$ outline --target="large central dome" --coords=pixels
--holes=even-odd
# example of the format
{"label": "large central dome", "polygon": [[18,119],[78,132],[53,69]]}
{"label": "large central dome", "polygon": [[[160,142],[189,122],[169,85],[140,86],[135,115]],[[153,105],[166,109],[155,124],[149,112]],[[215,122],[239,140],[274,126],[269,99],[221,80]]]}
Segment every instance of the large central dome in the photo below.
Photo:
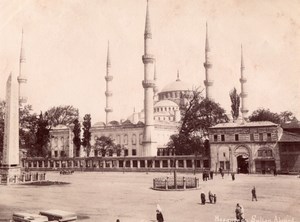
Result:
{"label": "large central dome", "polygon": [[161,91],[161,93],[164,92],[181,91],[185,91],[192,90],[191,86],[188,86],[190,85],[184,82],[179,79],[177,79],[177,80],[165,86]]}

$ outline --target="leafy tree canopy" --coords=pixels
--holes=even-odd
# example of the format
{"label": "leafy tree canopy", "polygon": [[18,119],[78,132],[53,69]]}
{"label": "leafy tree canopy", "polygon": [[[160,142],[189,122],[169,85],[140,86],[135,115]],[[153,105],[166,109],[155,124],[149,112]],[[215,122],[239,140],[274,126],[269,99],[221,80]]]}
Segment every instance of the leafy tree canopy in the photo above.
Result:
{"label": "leafy tree canopy", "polygon": [[119,144],[115,144],[113,140],[110,137],[102,136],[98,138],[97,139],[95,143],[95,151],[99,152],[103,155],[101,156],[109,155],[115,153],[119,156],[122,150],[120,145]]}
{"label": "leafy tree canopy", "polygon": [[292,120],[295,118],[292,112],[288,111],[284,111],[279,114],[274,112],[272,112],[268,109],[260,108],[256,110],[249,116],[249,119],[251,122],[256,121],[269,121],[278,124],[284,123]]}
{"label": "leafy tree canopy", "polygon": [[74,120],[78,118],[79,114],[79,113],[78,109],[70,105],[65,105],[67,106],[55,106],[46,111],[47,115],[47,118],[51,125],[52,126],[56,126],[60,124],[65,125],[70,125]]}
{"label": "leafy tree canopy", "polygon": [[170,141],[168,144],[168,148],[174,148],[177,155],[188,155],[198,153],[204,153],[203,147],[204,140],[203,135],[207,132],[208,128],[219,123],[228,122],[228,118],[225,113],[225,110],[217,103],[208,99],[205,99],[198,90],[196,90],[182,95],[182,101],[180,105],[181,115],[181,124],[179,129],[179,133],[171,136]]}

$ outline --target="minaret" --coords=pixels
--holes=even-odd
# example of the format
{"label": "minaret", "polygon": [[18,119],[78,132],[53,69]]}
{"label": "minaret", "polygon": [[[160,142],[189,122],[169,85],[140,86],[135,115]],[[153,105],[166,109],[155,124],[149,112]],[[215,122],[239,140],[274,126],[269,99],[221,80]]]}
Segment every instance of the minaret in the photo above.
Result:
{"label": "minaret", "polygon": [[106,99],[106,105],[105,109],[106,115],[106,126],[111,120],[111,113],[113,110],[111,106],[111,103],[112,91],[110,91],[111,85],[111,81],[113,80],[113,76],[110,73],[111,66],[110,55],[109,47],[109,43],[108,41],[107,57],[106,70],[106,74],[105,78],[106,82],[106,89],[105,93]]}
{"label": "minaret", "polygon": [[154,79],[155,85],[153,89],[154,95],[154,102],[157,102],[158,100],[158,92],[159,90],[157,84],[157,78],[156,65],[156,61],[154,64]]}
{"label": "minaret", "polygon": [[206,88],[206,99],[210,99],[210,100],[214,99],[212,97],[211,88],[213,84],[213,82],[211,78],[210,70],[212,67],[211,61],[211,56],[209,44],[208,35],[208,26],[206,22],[206,33],[205,50],[205,61],[204,65],[205,69],[205,75],[206,79],[204,80],[204,84]]}
{"label": "minaret", "polygon": [[19,97],[20,103],[26,103],[27,101],[27,96],[25,92],[25,85],[27,81],[25,66],[26,60],[25,55],[25,51],[23,47],[23,39],[24,33],[22,28],[21,50],[20,51],[19,69],[19,75],[17,79],[18,79],[19,87]]}
{"label": "minaret", "polygon": [[240,80],[241,86],[241,91],[240,95],[241,99],[241,108],[242,118],[244,121],[247,117],[248,110],[247,106],[247,102],[246,99],[248,94],[247,91],[246,84],[247,80],[244,75],[245,65],[244,67],[243,53],[243,49],[241,45],[241,76]]}
{"label": "minaret", "polygon": [[177,70],[177,77],[176,81],[180,81],[180,77],[179,70]]}
{"label": "minaret", "polygon": [[154,65],[155,58],[152,52],[152,35],[150,25],[149,5],[149,1],[147,0],[147,4],[146,19],[144,37],[144,54],[142,58],[144,65],[144,79],[142,83],[144,90],[144,102],[145,124],[143,136],[143,149],[142,156],[156,156],[156,150],[155,143],[153,140],[154,135],[153,112],[153,96],[155,83],[153,79]]}

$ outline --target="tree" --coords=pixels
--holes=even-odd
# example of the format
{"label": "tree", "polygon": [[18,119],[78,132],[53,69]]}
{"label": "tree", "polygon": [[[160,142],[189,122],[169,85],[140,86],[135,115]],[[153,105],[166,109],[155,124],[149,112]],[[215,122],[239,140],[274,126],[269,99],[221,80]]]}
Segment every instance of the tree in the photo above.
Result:
{"label": "tree", "polygon": [[49,124],[46,115],[47,117],[47,112],[44,117],[42,113],[43,112],[41,112],[37,121],[37,128],[35,136],[36,136],[36,140],[35,144],[34,149],[30,150],[31,156],[39,156],[46,157],[48,153],[48,145],[50,137],[50,130],[51,128]]}
{"label": "tree", "polygon": [[232,91],[231,91],[229,95],[230,95],[231,105],[231,113],[234,120],[236,120],[237,119],[239,115],[240,99],[239,94],[238,96],[237,91],[235,87],[234,87]]}
{"label": "tree", "polygon": [[20,112],[19,110],[20,118],[20,126],[19,130],[20,140],[20,148],[31,149],[33,149],[35,145],[36,140],[35,136],[37,128],[37,123],[38,119],[36,113],[32,113],[32,106],[30,105],[26,105],[24,106],[20,106]]}
{"label": "tree", "polygon": [[181,125],[179,129],[179,133],[171,136],[168,144],[168,148],[175,149],[176,155],[188,155],[198,153],[204,153],[204,147],[203,145],[204,141],[203,134],[207,132],[208,128],[219,123],[228,122],[228,118],[225,113],[225,110],[217,103],[208,99],[205,99],[197,89],[193,91],[182,95],[182,101],[180,105],[181,115]]}
{"label": "tree", "polygon": [[78,119],[75,119],[73,122],[74,126],[73,131],[74,136],[73,139],[73,143],[75,147],[75,156],[79,156],[80,154],[81,139],[80,137],[81,129],[81,125]]}
{"label": "tree", "polygon": [[48,120],[50,122],[51,126],[56,126],[60,124],[65,125],[69,125],[74,122],[75,119],[78,119],[79,113],[78,109],[70,105],[65,105],[67,106],[61,106],[53,107],[46,111]]}
{"label": "tree", "polygon": [[91,143],[90,145],[91,135],[90,131],[91,125],[91,119],[90,114],[86,114],[84,117],[83,126],[83,133],[82,144],[86,150],[87,154],[88,158],[89,157],[91,149]]}
{"label": "tree", "polygon": [[116,156],[120,156],[122,150],[120,145],[119,144],[115,144],[113,140],[110,137],[102,136],[98,138],[97,139],[95,143],[94,149],[97,157],[100,152],[103,157],[107,155],[112,156],[114,153],[118,155]]}
{"label": "tree", "polygon": [[284,111],[279,114],[280,120],[281,123],[285,123],[293,120],[295,117],[293,113],[289,111]]}
{"label": "tree", "polygon": [[251,122],[256,121],[269,121],[278,124],[282,123],[281,122],[280,116],[276,113],[271,112],[269,109],[260,108],[257,110],[253,111],[253,112],[249,117],[249,119]]}

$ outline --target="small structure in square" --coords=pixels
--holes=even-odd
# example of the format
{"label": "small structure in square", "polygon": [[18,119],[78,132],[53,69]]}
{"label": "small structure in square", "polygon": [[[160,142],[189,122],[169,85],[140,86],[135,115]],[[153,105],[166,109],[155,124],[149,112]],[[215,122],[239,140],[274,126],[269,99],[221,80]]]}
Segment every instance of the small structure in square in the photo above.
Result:
{"label": "small structure in square", "polygon": [[181,176],[183,177],[177,177],[176,172],[174,172],[174,177],[166,177],[154,178],[153,181],[153,185],[152,189],[156,190],[165,191],[178,191],[194,189],[198,189],[199,187],[199,178],[195,177],[187,177]]}

